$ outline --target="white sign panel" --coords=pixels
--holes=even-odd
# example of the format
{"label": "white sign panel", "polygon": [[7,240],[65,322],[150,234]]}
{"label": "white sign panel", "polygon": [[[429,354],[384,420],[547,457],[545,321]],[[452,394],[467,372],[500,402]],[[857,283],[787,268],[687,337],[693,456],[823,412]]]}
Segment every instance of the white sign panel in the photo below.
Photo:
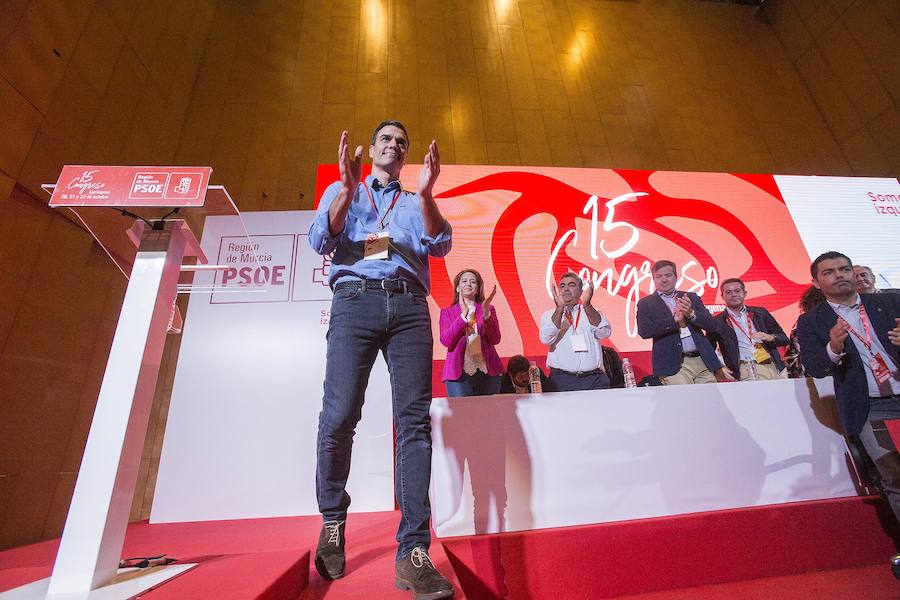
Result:
{"label": "white sign panel", "polygon": [[[313,211],[245,213],[243,219],[251,238],[249,245],[235,217],[208,217],[201,243],[206,254],[228,269],[196,275],[196,283],[209,283],[214,276],[222,291],[192,295],[183,334],[151,515],[152,523],[318,514],[315,485],[317,423],[322,400],[327,330],[331,296],[327,283],[329,260],[312,252],[306,240]],[[353,499],[351,511],[391,510],[394,505],[391,399],[387,369],[382,359],[377,361],[370,380],[362,420],[357,430],[348,490]]]}
{"label": "white sign panel", "polygon": [[435,399],[431,408],[434,444],[431,492],[434,530],[443,537],[589,524],[857,495],[845,459],[843,438],[819,420],[836,422],[831,380],[817,380],[812,391],[804,378],[778,381],[607,390],[596,392],[568,392],[536,395]]}
{"label": "white sign panel", "polygon": [[897,179],[856,177],[819,177],[774,175],[775,179],[811,259],[826,251],[835,250],[848,255],[855,264],[869,266],[875,275],[875,286],[881,288],[900,288],[900,254],[897,250],[900,237],[900,183]]}

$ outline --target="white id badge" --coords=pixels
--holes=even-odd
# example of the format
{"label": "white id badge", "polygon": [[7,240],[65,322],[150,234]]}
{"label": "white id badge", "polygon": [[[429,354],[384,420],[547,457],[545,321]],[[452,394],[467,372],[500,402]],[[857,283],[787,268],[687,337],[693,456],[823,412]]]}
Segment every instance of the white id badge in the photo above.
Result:
{"label": "white id badge", "polygon": [[687,327],[683,327],[681,328],[680,329],[680,336],[683,340],[683,338],[691,337],[691,332],[689,328]]}
{"label": "white id badge", "polygon": [[572,347],[575,352],[588,352],[587,344],[585,338],[583,334],[574,334],[571,338]]}
{"label": "white id badge", "polygon": [[385,260],[389,258],[389,251],[390,235],[388,231],[379,231],[381,232],[368,234],[365,244],[364,253],[364,260]]}

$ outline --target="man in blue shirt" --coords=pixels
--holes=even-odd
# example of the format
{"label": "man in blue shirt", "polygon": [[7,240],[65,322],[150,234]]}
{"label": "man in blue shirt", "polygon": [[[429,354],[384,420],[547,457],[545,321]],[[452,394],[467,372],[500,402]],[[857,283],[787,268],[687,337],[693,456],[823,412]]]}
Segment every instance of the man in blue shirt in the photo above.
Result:
{"label": "man in blue shirt", "polygon": [[430,543],[430,506],[428,496],[431,463],[432,331],[426,297],[430,290],[429,256],[444,257],[451,249],[451,226],[442,216],[433,197],[433,188],[441,169],[437,144],[432,140],[418,179],[417,194],[402,189],[398,178],[407,158],[409,139],[404,125],[397,121],[384,121],[375,128],[369,149],[373,173],[361,181],[362,146],[351,156],[348,133],[343,131],[339,146],[340,179],[325,190],[309,233],[309,243],[319,255],[334,252],[328,280],[334,292],[329,326],[323,404],[319,422],[316,484],[318,503],[324,520],[314,563],[323,579],[338,579],[344,575],[345,521],[350,498],[345,489],[349,473],[352,441],[361,412],[370,372],[379,350],[383,353],[390,373],[396,438],[396,497],[402,514],[397,536],[396,586],[412,590],[416,597],[450,598],[454,587],[435,569],[427,553]]}

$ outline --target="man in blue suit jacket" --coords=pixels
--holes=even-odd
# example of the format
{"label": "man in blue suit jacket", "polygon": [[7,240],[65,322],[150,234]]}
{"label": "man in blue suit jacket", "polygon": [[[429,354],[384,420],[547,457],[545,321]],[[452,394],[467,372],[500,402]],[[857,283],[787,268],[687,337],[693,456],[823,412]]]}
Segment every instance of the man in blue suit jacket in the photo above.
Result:
{"label": "man in blue suit jacket", "polygon": [[716,343],[733,378],[743,381],[752,380],[769,380],[787,378],[787,372],[778,350],[778,346],[786,346],[790,343],[788,337],[769,311],[765,307],[745,306],[746,290],[744,282],[738,278],[731,278],[723,281],[719,288],[727,309],[714,317],[719,323],[718,329],[709,333],[708,337],[715,347]]}
{"label": "man in blue suit jacket", "polygon": [[704,328],[708,331],[716,330],[718,325],[695,293],[676,291],[677,276],[675,264],[667,259],[654,263],[652,270],[656,291],[638,302],[636,315],[639,334],[643,339],[653,339],[652,354],[653,373],[666,385],[704,383],[715,383],[722,364],[704,333]]}
{"label": "man in blue suit jacket", "polygon": [[822,290],[827,301],[800,316],[797,327],[801,361],[808,374],[819,378],[833,376],[836,399],[845,434],[858,436],[881,474],[884,492],[896,517],[900,520],[900,457],[881,421],[900,417],[900,296],[892,294],[857,294],[852,264],[849,258],[839,252],[826,252],[815,259],[811,267],[814,285]]}

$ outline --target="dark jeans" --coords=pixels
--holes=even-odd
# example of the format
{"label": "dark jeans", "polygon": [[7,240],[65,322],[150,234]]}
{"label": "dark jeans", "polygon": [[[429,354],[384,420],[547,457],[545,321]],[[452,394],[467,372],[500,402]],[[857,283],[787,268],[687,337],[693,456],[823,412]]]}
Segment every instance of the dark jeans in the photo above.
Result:
{"label": "dark jeans", "polygon": [[500,387],[500,376],[490,376],[479,370],[473,375],[469,375],[464,372],[460,378],[455,380],[446,380],[445,384],[447,391],[449,397],[480,396],[498,394]]}
{"label": "dark jeans", "polygon": [[395,492],[402,518],[397,532],[398,560],[417,546],[430,547],[430,504],[428,495],[431,464],[431,424],[429,411],[432,391],[432,331],[426,297],[420,293],[398,293],[375,289],[344,289],[336,290],[333,297],[327,340],[327,358],[322,411],[319,418],[316,484],[319,509],[325,520],[344,520],[351,500],[345,489],[349,473],[353,436],[360,417],[370,372],[379,351],[383,353],[390,373],[395,434],[396,460]]}
{"label": "dark jeans", "polygon": [[606,389],[610,388],[610,379],[605,373],[601,372],[579,375],[572,374],[556,369],[551,369],[550,374],[550,381],[554,391],[560,392],[571,391]]}

